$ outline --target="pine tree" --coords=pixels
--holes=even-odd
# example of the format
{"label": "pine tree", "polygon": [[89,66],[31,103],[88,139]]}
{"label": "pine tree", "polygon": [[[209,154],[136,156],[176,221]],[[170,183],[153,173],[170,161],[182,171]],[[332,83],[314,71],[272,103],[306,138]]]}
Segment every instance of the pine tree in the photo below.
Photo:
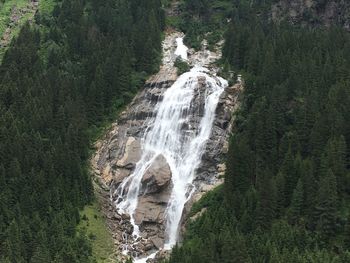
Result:
{"label": "pine tree", "polygon": [[41,244],[35,251],[31,259],[30,263],[44,263],[51,262],[51,260],[49,252],[47,246],[46,248],[44,244]]}
{"label": "pine tree", "polygon": [[286,185],[285,181],[285,177],[283,173],[284,172],[279,172],[277,176],[274,178],[276,189],[276,216],[278,217],[282,216],[286,205],[285,192],[285,185]]}
{"label": "pine tree", "polygon": [[257,209],[257,219],[258,223],[261,227],[265,228],[269,227],[272,221],[275,216],[276,206],[276,189],[274,189],[274,186],[272,178],[270,178],[270,173],[267,169],[267,171],[263,171],[261,177],[259,184],[258,193],[259,191],[259,199]]}
{"label": "pine tree", "polygon": [[337,211],[338,203],[336,179],[331,169],[327,171],[329,172],[322,178],[320,182],[315,210],[317,221],[317,229],[322,235],[325,239],[330,237],[334,235],[336,231],[337,227],[337,216],[338,218]]}
{"label": "pine tree", "polygon": [[289,218],[291,222],[295,224],[299,221],[301,216],[303,215],[304,199],[304,191],[303,193],[304,188],[303,181],[300,179],[299,179],[296,187],[293,193],[291,204],[289,212]]}
{"label": "pine tree", "polygon": [[304,160],[303,161],[301,171],[301,179],[303,183],[304,205],[303,209],[304,209],[308,224],[311,228],[314,228],[314,225],[316,220],[313,213],[317,198],[318,183],[315,178],[314,173],[313,165],[311,161],[308,159]]}
{"label": "pine tree", "polygon": [[4,193],[7,187],[6,178],[4,165],[1,162],[0,167],[0,195],[1,197],[2,193]]}
{"label": "pine tree", "polygon": [[281,169],[281,171],[285,176],[285,196],[286,206],[289,206],[292,197],[293,189],[295,189],[296,184],[298,179],[295,170],[295,166],[294,157],[291,150],[291,147],[289,147],[288,151],[285,156]]}
{"label": "pine tree", "polygon": [[346,143],[344,137],[340,136],[341,137],[330,139],[327,144],[326,148],[327,168],[330,168],[336,177],[337,181],[338,189],[339,193],[343,193],[348,190],[347,186],[347,173],[346,169],[347,163],[346,161],[347,159],[346,155],[347,151]]}
{"label": "pine tree", "polygon": [[[250,150],[246,138],[236,138],[232,140],[232,145],[228,153],[228,157],[230,161],[227,164],[226,178],[225,176],[226,185],[229,189],[234,189],[239,191],[243,195],[251,185],[253,181],[252,169],[250,161],[252,159]],[[227,192],[229,193],[233,190]]]}
{"label": "pine tree", "polygon": [[245,243],[244,237],[238,233],[237,232],[233,233],[228,229],[226,229],[223,233],[223,239],[222,256],[221,254],[222,260],[219,262],[232,263],[248,263],[252,262],[250,257],[248,251],[247,247]]}
{"label": "pine tree", "polygon": [[22,240],[22,234],[19,228],[18,224],[14,219],[9,226],[7,230],[6,236],[7,236],[5,244],[5,253],[3,254],[7,255],[11,262],[18,262],[20,263],[25,262],[23,256],[24,252],[24,248]]}

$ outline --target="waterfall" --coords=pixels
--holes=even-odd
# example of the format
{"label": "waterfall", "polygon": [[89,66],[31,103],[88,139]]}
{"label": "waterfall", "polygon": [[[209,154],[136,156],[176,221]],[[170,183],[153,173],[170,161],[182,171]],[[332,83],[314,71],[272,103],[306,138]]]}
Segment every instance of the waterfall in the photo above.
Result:
{"label": "waterfall", "polygon": [[188,48],[184,45],[183,40],[183,38],[179,37],[177,39],[176,38],[177,48],[174,54],[179,57],[181,57],[181,59],[186,60],[188,59],[187,54]]}
{"label": "waterfall", "polygon": [[[171,193],[165,214],[166,224],[164,249],[169,249],[176,243],[178,236],[178,230],[185,204],[190,198],[195,189],[193,183],[196,170],[200,164],[202,155],[205,149],[206,142],[210,137],[216,109],[221,94],[227,86],[227,81],[209,72],[207,68],[195,66],[190,71],[179,76],[175,83],[165,91],[162,101],[158,102],[154,110],[155,118],[143,136],[142,143],[142,154],[132,174],[123,181],[116,190],[118,197],[116,204],[118,211],[122,214],[129,214],[131,222],[134,228],[133,235],[135,239],[140,236],[139,228],[135,223],[134,214],[142,186],[142,179],[145,172],[159,155],[164,156],[171,170]],[[187,47],[183,45],[182,39],[177,39],[177,49],[174,54],[187,60]]]}

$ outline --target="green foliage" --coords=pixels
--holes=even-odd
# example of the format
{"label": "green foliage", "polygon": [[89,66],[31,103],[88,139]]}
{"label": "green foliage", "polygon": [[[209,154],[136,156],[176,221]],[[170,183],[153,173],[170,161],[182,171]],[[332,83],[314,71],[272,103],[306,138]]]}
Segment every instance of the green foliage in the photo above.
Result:
{"label": "green foliage", "polygon": [[6,27],[7,27],[10,17],[11,11],[13,7],[14,6],[19,7],[17,8],[23,7],[29,2],[25,0],[16,1],[12,0],[5,0],[7,1],[2,1],[0,4],[0,36],[2,36]]}
{"label": "green foliage", "polygon": [[337,190],[336,179],[331,169],[329,169],[326,175],[322,177],[319,185],[319,189],[316,204],[315,211],[317,220],[316,227],[319,233],[323,235],[324,239],[327,239],[331,237],[336,233],[337,223],[337,207],[338,209],[337,200]]}
{"label": "green foliage", "polygon": [[189,64],[185,61],[178,57],[175,62],[174,65],[177,69],[177,73],[180,75],[184,73],[189,71],[190,69],[190,68]]}
{"label": "green foliage", "polygon": [[[278,25],[271,24],[265,11],[271,1],[242,1],[233,2],[232,22],[225,34],[225,44],[223,49],[224,73],[228,74],[232,70],[244,72],[245,91],[241,109],[235,127],[226,161],[227,169],[223,188],[205,198],[206,212],[194,222],[188,225],[183,244],[172,251],[171,262],[345,262],[350,258],[349,228],[350,200],[349,183],[350,103],[350,35],[340,28],[310,29],[282,24]],[[205,12],[198,6],[201,16],[205,16]]]}
{"label": "green foliage", "polygon": [[[64,0],[57,3],[50,14],[53,2],[48,2],[45,8],[43,0],[33,25],[26,24],[6,52],[0,67],[0,246],[0,262],[55,262],[84,263],[95,262],[96,246],[92,252],[89,239],[84,232],[76,228],[80,220],[79,210],[93,200],[92,186],[87,166],[90,143],[101,126],[130,100],[142,84],[146,76],[156,70],[159,64],[161,47],[161,32],[164,26],[164,15],[158,0],[143,1],[139,0],[126,1]],[[101,237],[94,233],[88,232],[89,236],[98,241]]]}
{"label": "green foliage", "polygon": [[[33,17],[33,13],[29,12],[23,16],[19,10],[27,10],[27,6],[31,3],[26,0],[4,0],[0,2],[0,40],[4,35],[6,29],[10,29],[10,33],[7,37],[10,41],[13,37],[17,36],[21,28],[29,19]],[[0,45],[0,63],[7,48]],[[16,17],[14,18],[18,20],[16,22],[11,24],[11,16]],[[51,0],[44,0],[41,2],[49,1]],[[14,10],[18,10],[15,13]]]}
{"label": "green foliage", "polygon": [[210,48],[217,43],[222,37],[224,31],[228,23],[228,19],[233,9],[232,1],[226,0],[211,1],[207,0],[185,0],[181,6],[182,13],[181,16],[181,22],[178,22],[174,25],[186,33],[185,42],[187,45],[200,50],[202,40],[207,39]]}
{"label": "green foliage", "polygon": [[93,205],[85,206],[80,215],[81,219],[78,228],[84,230],[91,241],[92,245],[92,251],[93,255],[98,263],[115,263],[116,261],[114,258],[114,242],[112,238],[111,234],[107,228],[106,224],[101,211],[99,211],[98,204],[96,203],[91,204]]}
{"label": "green foliage", "polygon": [[177,16],[167,16],[166,19],[166,25],[169,27],[176,28],[180,28],[182,24],[182,22],[181,17]]}
{"label": "green foliage", "polygon": [[220,197],[219,192],[220,194],[222,190],[222,186],[219,186],[209,192],[201,198],[198,202],[194,203],[191,209],[189,216],[190,217],[201,211],[204,208],[210,207],[216,204],[216,202],[222,200]]}
{"label": "green foliage", "polygon": [[43,14],[50,16],[54,8],[57,3],[56,0],[43,0],[39,1],[39,10],[40,14],[45,15]]}

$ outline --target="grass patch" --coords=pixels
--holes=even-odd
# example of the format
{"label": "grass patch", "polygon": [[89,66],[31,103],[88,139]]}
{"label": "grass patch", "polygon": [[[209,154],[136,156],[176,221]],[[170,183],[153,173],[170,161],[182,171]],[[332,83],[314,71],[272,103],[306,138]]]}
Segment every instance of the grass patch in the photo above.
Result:
{"label": "grass patch", "polygon": [[[6,0],[5,3],[0,3],[0,39],[2,37],[9,25],[12,11],[15,6],[17,9],[23,9],[28,7],[29,1],[27,0]],[[19,34],[21,28],[29,19],[33,18],[34,14],[30,12],[21,17],[16,25],[11,29],[11,33],[9,37],[10,41]],[[49,15],[52,11],[56,3],[55,0],[40,0],[39,5],[39,10],[41,13]],[[0,63],[2,59],[5,52],[7,48],[0,48]]]}
{"label": "grass patch", "polygon": [[114,248],[113,241],[111,234],[108,230],[106,225],[105,220],[96,202],[91,205],[86,206],[80,213],[81,220],[78,226],[78,229],[85,230],[88,237],[91,242],[92,246],[93,255],[96,259],[97,263],[113,263],[117,262],[116,259],[113,259]]}
{"label": "grass patch", "polygon": [[11,11],[13,6],[16,6],[17,8],[21,8],[25,7],[28,3],[28,0],[6,0],[5,3],[0,3],[0,36],[2,36],[4,32],[7,27],[10,20]]}
{"label": "grass patch", "polygon": [[56,1],[52,0],[40,0],[39,5],[39,12],[42,14],[51,14],[51,13],[53,10],[56,4]]}

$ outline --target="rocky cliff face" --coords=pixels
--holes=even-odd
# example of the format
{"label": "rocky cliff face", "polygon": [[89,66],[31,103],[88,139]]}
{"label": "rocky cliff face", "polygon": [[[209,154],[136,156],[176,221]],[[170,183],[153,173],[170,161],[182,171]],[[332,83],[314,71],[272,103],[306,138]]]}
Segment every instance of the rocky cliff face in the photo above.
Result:
{"label": "rocky cliff face", "polygon": [[[162,100],[164,93],[175,81],[177,77],[177,72],[174,66],[175,57],[174,55],[176,39],[183,34],[176,32],[168,32],[163,45],[163,64],[159,72],[148,80],[145,86],[134,99],[127,109],[121,114],[118,120],[101,140],[96,143],[96,154],[92,160],[92,165],[95,176],[96,188],[99,193],[105,214],[108,219],[108,224],[114,236],[117,249],[122,252],[128,247],[128,253],[135,257],[146,255],[163,247],[165,225],[164,214],[170,197],[171,181],[172,174],[169,165],[163,156],[158,156],[154,162],[149,166],[143,176],[138,204],[134,214],[134,219],[140,230],[140,236],[136,239],[132,236],[133,228],[128,215],[119,215],[115,205],[118,201],[118,196],[115,191],[124,179],[131,175],[141,157],[143,135],[150,126],[155,117],[154,109],[157,103]],[[243,86],[239,83],[225,89],[220,98],[210,138],[207,143],[200,167],[196,170],[196,176],[194,181],[195,191],[190,201],[186,205],[183,216],[185,218],[193,202],[199,199],[202,195],[222,182],[222,176],[225,170],[223,160],[228,148],[228,139],[233,121],[232,113],[236,110],[239,105],[238,99]],[[216,53],[206,50],[204,41],[202,50],[198,52],[189,50],[189,63],[208,67],[214,71],[218,70],[211,64],[221,56],[219,45]],[[204,87],[199,79],[198,92],[195,96],[195,109],[190,121],[197,122],[203,111],[203,100],[202,96]],[[184,123],[185,127],[192,123]]]}
{"label": "rocky cliff face", "polygon": [[273,4],[271,13],[272,19],[276,22],[278,22],[285,19],[290,22],[294,24],[299,24],[317,26],[325,26],[329,27],[333,25],[340,25],[350,32],[350,1],[346,0],[295,0],[291,1],[287,0],[281,0],[274,4]]}

